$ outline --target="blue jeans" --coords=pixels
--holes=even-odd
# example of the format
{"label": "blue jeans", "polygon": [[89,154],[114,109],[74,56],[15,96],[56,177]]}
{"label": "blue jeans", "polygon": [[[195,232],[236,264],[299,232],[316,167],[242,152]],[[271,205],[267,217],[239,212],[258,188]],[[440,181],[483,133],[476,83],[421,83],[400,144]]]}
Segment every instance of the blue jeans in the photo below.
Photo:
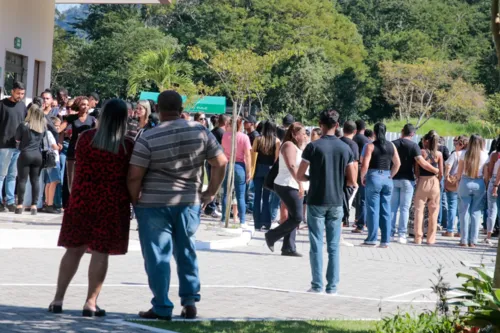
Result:
{"label": "blue jeans", "polygon": [[19,156],[20,152],[18,149],[12,148],[2,148],[0,151],[0,203],[4,204],[3,203],[4,197],[3,199],[2,189],[5,180],[5,188],[6,196],[5,200],[7,205],[11,205],[15,204],[15,190],[16,186],[17,166],[17,160]]}
{"label": "blue jeans", "polygon": [[487,195],[488,214],[487,217],[487,232],[493,232],[493,231],[496,221],[498,213],[498,206],[500,202],[500,197],[494,197],[492,194],[493,187],[495,180],[496,176],[493,176],[489,183]]}
{"label": "blue jeans", "polygon": [[247,185],[246,183],[246,188],[245,201],[247,205],[247,209],[249,212],[253,212],[254,207],[254,191],[255,193],[254,183],[251,179]]}
{"label": "blue jeans", "polygon": [[323,291],[323,282],[322,278],[323,266],[323,233],[326,228],[326,240],[328,256],[328,263],[326,277],[327,281],[326,292],[336,292],[337,290],[340,278],[340,251],[339,247],[342,229],[342,219],[344,214],[342,206],[320,206],[308,205],[307,213],[308,217],[307,221],[309,230],[310,250],[309,254],[312,277],[311,288],[318,291]]}
{"label": "blue jeans", "polygon": [[453,233],[454,232],[455,220],[458,215],[458,192],[445,192],[447,200],[448,208],[447,227],[446,225],[447,232]]}
{"label": "blue jeans", "polygon": [[254,200],[253,211],[254,225],[256,230],[264,226],[270,228],[271,224],[270,197],[271,192],[263,187],[265,178],[269,172],[272,166],[261,164],[257,164],[256,169],[253,180],[254,188]]}
{"label": "blue jeans", "polygon": [[276,221],[278,216],[278,213],[280,205],[280,199],[278,195],[274,192],[271,192],[270,195],[270,207],[271,217],[271,221]]}
{"label": "blue jeans", "polygon": [[366,203],[366,222],[368,230],[368,235],[365,241],[366,244],[376,244],[378,236],[378,229],[381,228],[381,245],[388,245],[390,241],[391,225],[391,198],[393,187],[393,183],[390,177],[390,171],[382,170],[377,170],[369,169],[366,178],[366,187],[365,191]]}
{"label": "blue jeans", "polygon": [[63,144],[63,149],[60,153],[60,168],[61,182],[57,185],[55,194],[54,199],[54,206],[58,208],[62,208],[63,204],[62,194],[63,190],[63,184],[65,183],[66,179],[64,179],[64,173],[66,165],[66,154],[67,148],[69,144],[65,141]]}
{"label": "blue jeans", "polygon": [[[241,224],[245,224],[246,206],[245,200],[246,180],[246,171],[244,163],[236,162],[234,168],[234,188],[236,195],[238,211],[239,218]],[[225,219],[227,200],[227,183],[229,168],[226,172],[226,176],[223,183],[223,189],[222,212],[222,221],[226,220]]]}
{"label": "blue jeans", "polygon": [[484,181],[483,179],[473,179],[465,176],[464,175],[460,181],[458,192],[460,199],[460,215],[461,237],[461,244],[476,244],[477,242],[479,231],[481,216],[486,196],[486,191]]}
{"label": "blue jeans", "polygon": [[392,227],[391,234],[395,236],[396,230],[396,223],[398,208],[400,211],[398,230],[398,235],[401,237],[405,237],[407,232],[407,227],[409,219],[409,212],[412,201],[414,190],[414,181],[399,179],[401,180],[393,180],[393,191],[391,199],[391,225]]}
{"label": "blue jeans", "polygon": [[445,227],[447,226],[448,209],[447,200],[445,194],[444,177],[443,177],[440,183],[440,208],[438,218],[438,225]]}
{"label": "blue jeans", "polygon": [[137,217],[139,229],[139,238],[149,285],[154,297],[151,302],[155,313],[161,316],[171,316],[174,305],[168,297],[171,271],[170,262],[173,253],[177,264],[177,271],[179,282],[179,295],[182,306],[193,305],[200,300],[200,284],[196,251],[195,234],[200,224],[201,206],[180,205],[175,206],[147,208],[143,207],[135,207],[135,212]]}

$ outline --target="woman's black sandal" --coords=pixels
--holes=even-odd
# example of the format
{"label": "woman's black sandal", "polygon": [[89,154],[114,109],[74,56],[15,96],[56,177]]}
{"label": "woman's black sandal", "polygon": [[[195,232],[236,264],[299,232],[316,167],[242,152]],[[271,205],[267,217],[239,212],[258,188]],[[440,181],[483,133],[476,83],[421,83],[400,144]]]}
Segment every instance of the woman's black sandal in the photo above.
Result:
{"label": "woman's black sandal", "polygon": [[55,314],[59,314],[63,312],[63,310],[62,305],[56,305],[50,304],[48,310],[50,312]]}
{"label": "woman's black sandal", "polygon": [[104,309],[100,309],[97,305],[96,307],[96,311],[95,311],[88,309],[83,309],[82,314],[83,317],[102,317],[106,316],[106,312]]}

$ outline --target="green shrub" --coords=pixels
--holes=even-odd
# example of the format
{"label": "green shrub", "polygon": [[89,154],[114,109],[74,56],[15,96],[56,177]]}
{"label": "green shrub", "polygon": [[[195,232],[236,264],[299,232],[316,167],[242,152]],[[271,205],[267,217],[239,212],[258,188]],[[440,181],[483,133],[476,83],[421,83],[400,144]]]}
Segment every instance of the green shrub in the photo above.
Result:
{"label": "green shrub", "polygon": [[376,333],[456,333],[461,324],[458,311],[454,312],[453,316],[443,316],[439,315],[438,311],[433,311],[431,312],[424,312],[418,315],[407,313],[399,313],[393,317],[385,318],[377,325]]}

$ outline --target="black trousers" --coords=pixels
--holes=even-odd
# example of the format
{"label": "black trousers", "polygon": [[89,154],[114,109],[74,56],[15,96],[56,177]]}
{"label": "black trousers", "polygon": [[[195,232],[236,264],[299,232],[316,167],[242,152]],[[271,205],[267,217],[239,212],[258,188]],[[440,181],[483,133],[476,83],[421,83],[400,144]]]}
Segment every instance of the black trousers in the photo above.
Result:
{"label": "black trousers", "polygon": [[18,159],[17,164],[18,174],[17,187],[18,205],[23,205],[24,197],[28,176],[29,176],[32,189],[32,201],[31,205],[36,205],[38,201],[40,190],[39,179],[42,163],[42,155],[40,151],[29,151],[27,152],[21,152]]}
{"label": "black trousers", "polygon": [[295,242],[296,236],[296,230],[302,221],[303,217],[303,200],[299,196],[299,191],[296,189],[275,184],[274,187],[276,193],[285,205],[288,211],[288,219],[276,228],[271,230],[266,233],[266,238],[274,243],[280,239],[283,238],[282,252],[296,252],[296,246]]}

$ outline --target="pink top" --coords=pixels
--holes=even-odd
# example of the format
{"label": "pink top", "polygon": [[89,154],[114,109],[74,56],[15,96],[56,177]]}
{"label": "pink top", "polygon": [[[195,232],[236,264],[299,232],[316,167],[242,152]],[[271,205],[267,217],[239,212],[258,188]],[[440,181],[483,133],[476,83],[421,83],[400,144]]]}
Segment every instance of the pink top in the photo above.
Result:
{"label": "pink top", "polygon": [[[237,132],[236,141],[236,162],[244,163],[245,150],[251,150],[251,146],[249,137],[245,134],[241,132]],[[223,134],[222,140],[222,145],[225,155],[229,161],[231,153],[231,148],[232,132],[228,131]]]}

